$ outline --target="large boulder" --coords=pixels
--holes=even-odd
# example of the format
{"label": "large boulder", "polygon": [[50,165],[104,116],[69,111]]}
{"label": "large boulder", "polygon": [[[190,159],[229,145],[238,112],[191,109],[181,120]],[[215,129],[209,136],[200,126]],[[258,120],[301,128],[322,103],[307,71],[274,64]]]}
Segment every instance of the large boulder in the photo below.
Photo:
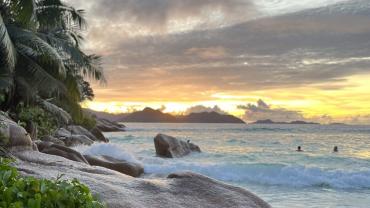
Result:
{"label": "large boulder", "polygon": [[78,126],[69,126],[68,129],[62,128],[58,129],[54,134],[55,137],[60,140],[63,141],[66,146],[70,146],[87,145],[92,145],[97,138],[94,136],[87,130],[82,127]]}
{"label": "large boulder", "polygon": [[95,142],[86,136],[84,135],[73,135],[71,136],[63,139],[63,140],[66,146],[71,147],[81,145],[88,145],[88,146],[93,144]]}
{"label": "large boulder", "polygon": [[156,150],[156,154],[159,156],[170,158],[178,157],[182,157],[191,153],[192,152],[201,152],[200,148],[196,145],[192,143],[183,141],[167,135],[162,134],[158,134],[154,139],[155,148]]}
{"label": "large boulder", "polygon": [[116,122],[114,122],[104,119],[97,119],[97,121],[96,128],[97,128],[103,132],[116,132],[125,131],[125,126]]}
{"label": "large boulder", "polygon": [[4,146],[11,149],[23,149],[32,150],[32,142],[31,138],[25,129],[12,120],[8,117],[2,112],[0,112],[0,145]]}
{"label": "large boulder", "polygon": [[124,174],[129,175],[133,177],[138,177],[142,174],[144,173],[144,169],[142,165],[130,162],[124,160],[120,160],[107,156],[95,157],[87,155],[83,155],[89,163],[90,165],[103,167],[120,172]]}
{"label": "large boulder", "polygon": [[39,151],[46,154],[54,155],[63,157],[73,161],[80,162],[84,163],[89,164],[83,155],[82,155],[78,152],[77,151],[67,147],[49,142],[37,141],[39,142],[35,142],[37,146]]}
{"label": "large boulder", "polygon": [[225,184],[201,175],[192,173],[182,173],[172,174],[170,178],[158,178],[152,179],[134,178],[102,167],[90,166],[86,164],[72,161],[52,155],[47,155],[37,152],[24,151],[26,152],[19,152],[15,155],[19,158],[15,164],[22,175],[43,178],[52,179],[63,173],[64,175],[63,179],[77,179],[88,186],[92,190],[93,194],[97,194],[101,200],[105,202],[109,208],[193,208],[260,208],[271,208],[268,204],[258,197],[250,192],[244,189]]}
{"label": "large boulder", "polygon": [[100,130],[96,127],[94,127],[90,132],[100,141],[107,143],[109,142],[109,138],[108,140],[104,135],[101,130]]}
{"label": "large boulder", "polygon": [[71,132],[72,135],[82,135],[86,136],[90,139],[94,141],[98,141],[98,139],[90,132],[86,129],[81,126],[73,125],[71,125],[67,127],[67,130]]}

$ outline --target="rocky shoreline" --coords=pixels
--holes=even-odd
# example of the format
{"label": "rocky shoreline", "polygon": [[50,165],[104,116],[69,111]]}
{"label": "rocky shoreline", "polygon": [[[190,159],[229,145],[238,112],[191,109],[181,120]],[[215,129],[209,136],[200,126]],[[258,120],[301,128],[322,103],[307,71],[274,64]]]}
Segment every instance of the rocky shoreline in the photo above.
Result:
{"label": "rocky shoreline", "polygon": [[[0,119],[2,124],[0,128],[1,134],[10,139],[6,146],[16,158],[15,165],[22,175],[51,179],[62,175],[66,179],[77,179],[85,184],[106,203],[108,207],[125,207],[129,208],[152,207],[156,208],[191,207],[207,207],[211,208],[224,207],[269,208],[268,204],[250,192],[243,189],[229,185],[195,173],[188,172],[171,174],[164,178],[149,179],[135,178],[144,173],[144,169],[141,165],[103,155],[99,157],[84,155],[70,148],[77,145],[90,145],[96,142],[109,142],[102,132],[107,131],[121,131],[125,130],[123,125],[118,124],[107,121],[99,121],[95,128],[89,131],[80,126],[71,125],[57,130],[54,135],[46,137],[41,140],[33,141],[25,129],[9,118],[1,114]],[[185,156],[193,151],[200,152],[200,148],[194,144],[165,135],[160,134],[155,137],[154,142],[158,156],[168,157],[168,158]]]}

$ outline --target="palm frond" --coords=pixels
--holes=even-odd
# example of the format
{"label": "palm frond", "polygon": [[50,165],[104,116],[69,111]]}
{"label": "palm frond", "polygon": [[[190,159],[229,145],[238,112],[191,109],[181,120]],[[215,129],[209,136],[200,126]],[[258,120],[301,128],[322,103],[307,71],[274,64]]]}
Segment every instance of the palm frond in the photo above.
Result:
{"label": "palm frond", "polygon": [[8,33],[6,26],[2,18],[1,13],[0,16],[0,90],[7,90],[12,87],[13,83],[13,75],[15,67],[16,61],[16,51]]}
{"label": "palm frond", "polygon": [[3,71],[14,71],[14,69],[16,61],[16,51],[13,44],[12,40],[11,40],[6,26],[0,13],[0,70]]}
{"label": "palm frond", "polygon": [[51,96],[53,94],[67,94],[67,91],[63,83],[58,80],[45,71],[43,68],[30,58],[24,55],[20,55],[21,63],[17,65],[16,76],[24,79],[30,86],[31,90],[36,91],[41,95],[47,96]]}
{"label": "palm frond", "polygon": [[36,9],[36,5],[35,0],[11,0],[10,3],[10,8],[12,13],[12,17],[13,17],[15,22],[26,28],[31,28],[36,29],[36,12],[35,14]]}
{"label": "palm frond", "polygon": [[[44,64],[48,67],[48,71],[51,73],[56,74],[61,76],[65,76],[66,72],[64,65],[63,59],[60,55],[56,49],[39,37],[34,33],[30,31],[11,26],[7,29],[16,43],[16,47],[19,49],[22,46],[26,46],[34,51],[32,59],[37,59],[38,64]],[[24,51],[24,49],[21,48],[21,51]],[[29,55],[31,54],[26,54]]]}
{"label": "palm frond", "polygon": [[86,28],[87,23],[85,17],[85,10],[78,10],[72,7],[65,4],[59,0],[40,0],[37,4],[37,8],[36,12],[38,21],[43,25],[49,28],[51,27],[62,28],[67,29],[76,26],[80,29]]}
{"label": "palm frond", "polygon": [[83,68],[82,69],[83,75],[95,80],[100,81],[102,82],[100,83],[106,83],[106,80],[104,76],[102,64],[102,57],[94,54],[90,55],[85,55],[85,63]]}

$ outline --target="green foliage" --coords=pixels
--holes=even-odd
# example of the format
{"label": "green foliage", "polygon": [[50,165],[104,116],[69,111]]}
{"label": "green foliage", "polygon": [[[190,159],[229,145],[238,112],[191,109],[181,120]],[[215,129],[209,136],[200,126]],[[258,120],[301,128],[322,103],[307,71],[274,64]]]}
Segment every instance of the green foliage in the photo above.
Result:
{"label": "green foliage", "polygon": [[0,207],[5,208],[63,208],[61,207],[70,208],[101,208],[106,207],[94,197],[87,186],[83,185],[79,181],[75,179],[71,181],[67,180],[61,180],[61,176],[54,180],[38,179],[31,177],[21,177],[16,169],[16,168],[10,166],[10,160],[0,158]]}
{"label": "green foliage", "polygon": [[[8,137],[2,133],[0,131],[0,147],[3,146],[7,145],[8,144],[10,140],[9,137]],[[0,124],[1,126],[1,122]]]}
{"label": "green foliage", "polygon": [[26,123],[31,121],[35,123],[37,126],[38,133],[37,134],[38,138],[40,138],[44,136],[51,135],[58,127],[58,122],[55,116],[52,115],[41,108],[42,107],[36,106],[29,106],[27,107],[22,104],[19,104],[17,108],[18,120],[19,118],[20,124],[24,127],[26,127]]}
{"label": "green foliage", "polygon": [[94,118],[89,115],[85,115],[87,114],[82,113],[80,117],[75,116],[74,119],[74,123],[77,125],[79,125],[89,130],[93,129],[96,125],[96,121],[95,118]]}
{"label": "green foliage", "polygon": [[0,0],[0,92],[7,95],[0,99],[1,108],[7,110],[21,102],[32,104],[39,98],[46,100],[52,98],[61,102],[78,103],[86,99],[92,99],[94,95],[89,83],[84,80],[88,78],[92,80],[105,82],[101,64],[101,57],[93,54],[87,54],[83,52],[80,46],[83,39],[82,33],[86,27],[86,21],[84,17],[84,10],[79,10],[72,7],[60,0]]}

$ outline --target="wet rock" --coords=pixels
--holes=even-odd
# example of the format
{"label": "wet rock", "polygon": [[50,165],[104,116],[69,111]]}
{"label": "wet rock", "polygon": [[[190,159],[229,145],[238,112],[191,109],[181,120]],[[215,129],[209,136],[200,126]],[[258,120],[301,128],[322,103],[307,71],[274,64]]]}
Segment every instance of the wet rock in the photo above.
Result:
{"label": "wet rock", "polygon": [[94,128],[90,131],[99,141],[107,143],[109,142],[109,139],[106,138],[101,131],[102,130],[100,130],[96,127]]}
{"label": "wet rock", "polygon": [[89,163],[90,165],[103,167],[120,172],[124,174],[129,175],[133,177],[138,177],[142,174],[144,173],[144,169],[142,165],[130,162],[124,160],[120,160],[107,156],[95,157],[87,155],[83,155]]}
{"label": "wet rock", "polygon": [[167,135],[162,134],[158,134],[154,139],[155,148],[156,150],[156,154],[159,156],[170,158],[178,157],[182,157],[191,153],[192,152],[201,152],[200,148],[196,145],[189,142],[186,142]]}

